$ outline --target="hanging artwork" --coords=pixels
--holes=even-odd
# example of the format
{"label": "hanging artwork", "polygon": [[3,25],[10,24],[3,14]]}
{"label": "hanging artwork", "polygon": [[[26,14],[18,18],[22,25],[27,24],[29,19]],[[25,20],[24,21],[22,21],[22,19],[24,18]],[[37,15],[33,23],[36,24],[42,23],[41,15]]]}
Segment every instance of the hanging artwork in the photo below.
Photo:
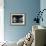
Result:
{"label": "hanging artwork", "polygon": [[14,25],[24,25],[25,23],[25,15],[23,14],[11,14],[11,24]]}

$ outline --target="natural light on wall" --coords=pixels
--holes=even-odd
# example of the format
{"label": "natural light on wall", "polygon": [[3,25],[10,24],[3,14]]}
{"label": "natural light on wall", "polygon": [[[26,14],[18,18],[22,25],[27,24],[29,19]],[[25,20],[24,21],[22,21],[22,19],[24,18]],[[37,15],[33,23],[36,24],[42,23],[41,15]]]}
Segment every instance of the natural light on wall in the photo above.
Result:
{"label": "natural light on wall", "polygon": [[3,42],[4,40],[4,0],[0,0],[0,42]]}

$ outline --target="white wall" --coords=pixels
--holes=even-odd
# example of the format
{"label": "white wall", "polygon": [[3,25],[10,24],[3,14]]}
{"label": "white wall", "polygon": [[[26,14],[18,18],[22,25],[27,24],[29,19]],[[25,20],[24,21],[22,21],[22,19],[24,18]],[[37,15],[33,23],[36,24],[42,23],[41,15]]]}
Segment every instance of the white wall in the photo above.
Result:
{"label": "white wall", "polygon": [[3,0],[0,0],[0,42],[4,41],[4,9],[3,6],[4,8],[4,4]]}

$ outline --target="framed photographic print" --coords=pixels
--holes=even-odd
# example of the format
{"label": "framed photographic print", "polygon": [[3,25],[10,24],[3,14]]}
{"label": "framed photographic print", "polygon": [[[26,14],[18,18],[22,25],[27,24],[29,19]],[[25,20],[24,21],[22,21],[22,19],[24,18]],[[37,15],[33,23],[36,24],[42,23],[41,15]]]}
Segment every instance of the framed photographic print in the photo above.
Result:
{"label": "framed photographic print", "polygon": [[11,24],[14,25],[24,25],[25,23],[25,15],[23,14],[11,14]]}

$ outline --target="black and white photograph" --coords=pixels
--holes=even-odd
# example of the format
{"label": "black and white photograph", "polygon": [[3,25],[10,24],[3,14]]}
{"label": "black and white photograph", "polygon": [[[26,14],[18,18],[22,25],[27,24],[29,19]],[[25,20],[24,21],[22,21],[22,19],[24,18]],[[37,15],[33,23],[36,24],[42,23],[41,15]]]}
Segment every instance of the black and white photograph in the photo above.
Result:
{"label": "black and white photograph", "polygon": [[14,25],[24,25],[25,23],[25,15],[23,14],[11,14],[11,24]]}

